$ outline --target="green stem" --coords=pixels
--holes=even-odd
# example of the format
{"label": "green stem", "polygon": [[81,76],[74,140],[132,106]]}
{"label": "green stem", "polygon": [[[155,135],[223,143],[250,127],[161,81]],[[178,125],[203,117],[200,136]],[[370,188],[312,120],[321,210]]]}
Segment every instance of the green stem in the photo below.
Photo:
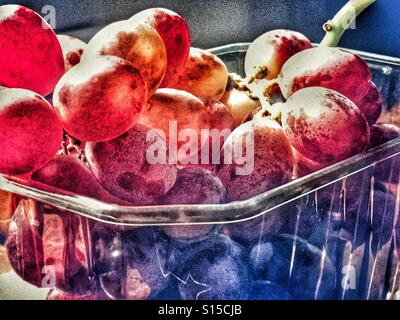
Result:
{"label": "green stem", "polygon": [[344,33],[353,23],[358,16],[360,14],[368,7],[373,4],[377,0],[350,0],[336,15],[333,19],[324,24],[324,29],[326,32],[326,34],[319,46],[335,47],[338,45]]}

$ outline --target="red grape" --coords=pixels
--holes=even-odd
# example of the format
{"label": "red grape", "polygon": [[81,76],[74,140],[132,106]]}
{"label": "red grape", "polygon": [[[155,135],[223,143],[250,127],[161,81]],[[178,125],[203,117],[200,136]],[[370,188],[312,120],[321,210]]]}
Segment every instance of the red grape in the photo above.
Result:
{"label": "red grape", "polygon": [[[208,130],[210,127],[210,120],[206,108],[201,100],[189,93],[180,90],[172,89],[159,89],[149,101],[138,122],[145,124],[149,128],[161,130],[165,136],[167,145],[177,144],[177,153],[171,147],[168,152],[180,162],[190,158],[198,153],[198,152],[208,139],[201,139],[203,129]],[[186,133],[195,135],[194,139],[184,140],[187,139]],[[176,132],[171,131],[170,128],[176,121]],[[185,131],[190,130],[190,132]]]}
{"label": "red grape", "polygon": [[186,62],[184,70],[180,73],[178,82],[172,87],[189,92],[198,97],[216,100],[220,100],[224,95],[228,81],[228,71],[224,63],[216,56],[203,50],[195,48],[191,48],[188,60]]}
{"label": "red grape", "polygon": [[11,271],[12,268],[11,267],[7,256],[7,252],[5,247],[1,245],[0,246],[0,275],[7,272]]}
{"label": "red grape", "polygon": [[75,156],[59,155],[46,164],[47,165],[33,174],[31,179],[64,190],[76,193],[76,194],[90,197],[110,203],[122,203],[122,201],[110,194],[105,190],[103,188],[87,166]]}
{"label": "red grape", "polygon": [[[219,153],[225,141],[234,129],[234,121],[231,113],[223,103],[217,101],[211,100],[204,101],[210,121],[210,135],[207,147],[208,150],[204,150],[205,145],[199,153],[199,157],[198,161],[200,165],[216,164],[220,164],[220,155]],[[202,151],[204,151],[204,155],[203,156]]]}
{"label": "red grape", "polygon": [[233,117],[234,121],[234,127],[238,127],[248,115],[261,107],[261,105],[259,101],[251,98],[246,92],[235,89],[233,89],[225,93],[225,94],[221,100],[224,104],[230,111]]}
{"label": "red grape", "polygon": [[142,23],[135,23],[132,21],[120,21],[111,24],[99,31],[89,42],[83,54],[82,61],[89,60],[98,55],[107,55],[116,56],[128,60],[140,73],[146,82],[149,96],[153,94],[160,85],[164,77],[167,66],[167,53],[162,39],[158,33],[149,25]]}
{"label": "red grape", "polygon": [[249,244],[259,240],[261,237],[277,235],[285,233],[289,233],[287,229],[287,224],[292,220],[298,220],[292,218],[297,217],[299,202],[294,201],[267,212],[261,216],[244,221],[237,222],[224,225],[224,233],[234,240],[240,243]]}
{"label": "red grape", "polygon": [[[245,200],[262,193],[287,182],[292,178],[293,168],[293,156],[291,146],[282,128],[275,122],[266,118],[251,121],[243,124],[234,130],[225,143],[222,152],[222,164],[218,169],[217,174],[223,183],[227,190],[227,197],[229,201]],[[238,153],[245,156],[246,161],[235,156]],[[233,160],[231,164],[227,162],[227,155],[230,155]],[[251,163],[253,159],[254,165],[251,169]],[[242,168],[242,172],[237,171]]]}
{"label": "red grape", "polygon": [[245,70],[248,77],[254,76],[256,78],[275,79],[278,75],[284,63],[292,56],[298,52],[312,47],[310,40],[306,38],[303,34],[289,30],[278,29],[270,31],[257,38],[249,47],[245,60]]}
{"label": "red grape", "polygon": [[[376,180],[386,182],[393,183],[397,184],[399,179],[400,173],[400,156],[398,155],[385,160],[378,163],[374,166],[374,176]],[[400,137],[400,128],[394,125],[388,124],[376,124],[371,127],[371,137],[370,142],[368,148],[373,148],[380,145],[388,142],[399,137]]]}
{"label": "red grape", "polygon": [[[7,237],[8,233],[9,226],[11,219],[8,220],[0,221],[0,241],[3,237],[5,239]],[[2,242],[1,240],[0,242]]]}
{"label": "red grape", "polygon": [[6,86],[12,88],[22,88],[31,90],[45,96],[53,92],[55,85],[64,72],[64,62],[61,47],[54,32],[48,24],[35,12],[27,8],[16,5],[5,5],[0,7],[0,32],[1,36],[0,41],[0,85]]}
{"label": "red grape", "polygon": [[339,218],[335,224],[339,222],[336,228],[340,229],[340,234],[341,238],[351,241],[353,248],[367,243],[373,256],[392,239],[395,219],[396,207],[396,199],[390,191],[386,189],[384,185],[373,180],[371,174],[373,170],[364,170],[332,185],[330,185],[318,191],[318,204],[320,208],[325,208]]}
{"label": "red grape", "polygon": [[190,47],[190,33],[188,25],[184,19],[176,13],[170,10],[162,8],[151,8],[153,9],[144,10],[133,16],[130,20],[134,22],[145,22],[154,28],[159,34],[163,40],[167,53],[168,63],[166,73],[163,81],[160,87],[169,87],[173,85],[178,81],[177,77],[182,71],[189,55]]}
{"label": "red grape", "polygon": [[85,292],[89,289],[88,267],[87,244],[84,239],[85,229],[82,218],[68,213],[52,212],[46,212],[44,207],[32,200],[22,200],[16,210],[12,221],[10,225],[9,234],[6,245],[10,262],[16,273],[27,282],[38,287],[54,286],[67,292],[76,293]]}
{"label": "red grape", "polygon": [[370,135],[368,124],[363,116],[357,106],[344,96],[337,92],[320,87],[310,87],[297,92],[290,97],[282,111],[282,124],[289,139],[295,149],[306,158],[324,165],[331,164],[345,159],[361,152],[365,149],[369,141]]}
{"label": "red grape", "polygon": [[64,35],[57,35],[57,37],[61,46],[63,54],[65,67],[65,71],[67,71],[80,62],[83,53],[86,46],[86,43],[85,43],[79,39],[70,36]]}
{"label": "red grape", "polygon": [[370,87],[366,95],[359,101],[356,104],[365,117],[371,127],[379,118],[382,112],[383,102],[382,98],[380,94],[379,90],[373,82],[370,82]]}
{"label": "red grape", "polygon": [[147,135],[150,129],[144,125],[136,124],[132,129],[115,139],[106,142],[92,143],[87,143],[85,149],[86,155],[91,169],[103,187],[112,194],[124,200],[140,205],[155,204],[159,198],[168,192],[174,184],[176,180],[177,170],[175,166],[166,164],[152,164],[147,161],[147,151],[152,146],[152,141],[147,141]]}
{"label": "red grape", "polygon": [[80,63],[68,71],[60,80],[55,90],[53,99],[56,112],[66,131],[78,139],[85,141],[103,141],[115,138],[126,131],[135,124],[143,106],[146,102],[146,86],[144,80],[135,68],[127,61],[116,57],[108,56],[106,57],[96,57],[89,61]]}
{"label": "red grape", "polygon": [[0,140],[2,144],[2,151],[0,154],[0,173],[16,175],[29,173],[45,165],[55,154],[61,148],[62,134],[62,128],[54,113],[50,104],[42,97],[31,91],[23,89],[2,89],[0,92]]}
{"label": "red grape", "polygon": [[268,106],[262,106],[260,109],[256,110],[248,115],[244,120],[245,121],[254,120],[267,117],[274,119],[279,119],[279,115],[281,114],[282,110],[285,106],[285,103],[281,102],[278,102]]}
{"label": "red grape", "polygon": [[278,80],[283,96],[287,99],[294,93],[302,88],[319,86],[337,91],[345,96],[354,102],[360,101],[367,93],[370,88],[371,73],[367,64],[357,55],[338,48],[320,47],[303,50],[291,57],[283,66],[280,74]]}

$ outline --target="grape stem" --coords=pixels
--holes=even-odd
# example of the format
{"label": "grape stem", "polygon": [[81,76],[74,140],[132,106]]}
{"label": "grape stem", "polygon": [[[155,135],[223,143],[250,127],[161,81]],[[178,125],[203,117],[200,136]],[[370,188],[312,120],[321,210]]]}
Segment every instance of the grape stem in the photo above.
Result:
{"label": "grape stem", "polygon": [[322,41],[321,40],[320,46],[333,47],[337,47],[345,31],[349,29],[353,24],[355,20],[362,12],[377,0],[350,0],[335,16],[332,20],[330,20],[323,25],[323,29],[325,30],[326,34]]}

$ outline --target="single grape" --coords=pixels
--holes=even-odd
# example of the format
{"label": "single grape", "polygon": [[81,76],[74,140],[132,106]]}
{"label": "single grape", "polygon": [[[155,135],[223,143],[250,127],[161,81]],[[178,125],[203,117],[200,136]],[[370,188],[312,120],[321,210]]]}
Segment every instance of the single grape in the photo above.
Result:
{"label": "single grape", "polygon": [[86,47],[86,43],[79,39],[75,38],[71,36],[63,35],[57,35],[60,44],[62,49],[64,59],[65,71],[67,71],[79,63],[80,63],[81,57]]}
{"label": "single grape", "polygon": [[[140,117],[139,122],[152,129],[161,130],[161,134],[165,136],[166,142],[169,147],[169,157],[183,163],[197,154],[208,139],[202,139],[202,130],[210,130],[210,120],[205,106],[203,102],[191,94],[180,90],[164,88],[166,89],[159,89],[148,102]],[[176,145],[176,151],[169,146]]]}
{"label": "single grape", "polygon": [[[194,204],[216,204],[223,203],[225,199],[225,189],[221,181],[206,170],[198,168],[186,168],[178,171],[177,179],[175,184],[169,192],[165,196],[160,199],[160,204],[167,205]],[[211,231],[216,229],[216,226],[212,225],[202,225],[198,226],[191,225],[187,226],[174,226],[162,227],[162,229],[169,237],[188,242],[201,240],[208,236]]]}
{"label": "single grape", "polygon": [[22,200],[16,210],[12,221],[10,225],[9,234],[6,245],[10,262],[16,273],[27,282],[38,287],[54,286],[68,293],[79,294],[87,291],[90,286],[88,266],[87,236],[87,232],[82,219],[69,213],[56,212],[52,209],[48,210],[41,205],[32,200]]}
{"label": "single grape", "polygon": [[50,104],[42,97],[31,91],[23,89],[2,89],[0,92],[0,140],[2,143],[2,151],[0,155],[0,173],[16,175],[29,173],[42,167],[50,160],[61,147],[62,136],[63,136],[62,128],[54,113]]}
{"label": "single grape", "polygon": [[138,13],[128,20],[135,22],[145,22],[155,29],[161,37],[164,43],[166,49],[168,61],[166,72],[161,87],[169,87],[174,85],[178,80],[178,76],[183,70],[190,51],[190,30],[185,20],[175,12],[164,8],[151,8]]}
{"label": "single grape", "polygon": [[243,124],[234,130],[225,143],[221,153],[223,157],[221,166],[217,169],[217,174],[227,189],[227,201],[245,200],[290,181],[292,177],[293,167],[293,156],[290,144],[281,126],[277,122],[264,118],[248,122]]}
{"label": "single grape", "polygon": [[166,265],[168,250],[168,241],[160,232],[150,228],[141,228],[127,232],[123,234],[124,247],[125,269],[124,273],[125,277],[123,285],[123,295],[129,300],[145,299],[154,297],[167,287],[171,278],[167,273]]}
{"label": "single grape", "polygon": [[281,102],[276,102],[271,105],[267,106],[263,106],[257,110],[256,110],[248,115],[244,120],[244,122],[248,122],[247,121],[265,118],[272,118],[280,121],[280,115],[282,111],[283,108],[285,108],[285,103]]}
{"label": "single grape", "polygon": [[369,125],[371,126],[376,123],[380,116],[382,112],[383,105],[383,101],[379,90],[373,82],[370,82],[369,85],[370,85],[369,89],[366,94],[361,100],[356,102],[356,104],[368,122]]}
{"label": "single grape", "polygon": [[139,228],[129,231],[123,232],[119,231],[114,227],[105,226],[104,224],[96,224],[93,230],[92,235],[94,251],[93,255],[94,259],[94,267],[95,273],[100,277],[100,286],[107,296],[113,299],[142,300],[154,298],[168,286],[172,277],[169,275],[169,271],[167,267],[167,260],[170,248],[168,239],[158,230],[154,228]]}
{"label": "single grape", "polygon": [[[393,105],[387,110],[383,111],[378,121],[379,123],[383,123],[392,124],[397,126],[400,127],[400,83],[396,86],[399,88],[394,90],[398,92],[393,94],[392,93]],[[395,96],[398,94],[398,97]]]}
{"label": "single grape", "polygon": [[344,96],[332,90],[319,87],[310,87],[299,91],[289,98],[282,112],[282,124],[288,138],[296,150],[305,157],[321,164],[331,164],[346,159],[363,151],[366,147],[369,141],[370,135],[368,124],[356,105]]}
{"label": "single grape", "polygon": [[226,139],[234,129],[233,118],[231,113],[224,104],[218,101],[210,100],[205,100],[204,103],[206,107],[208,116],[210,120],[210,135],[208,141],[194,158],[186,167],[199,167],[210,171],[214,171],[215,165],[220,164],[220,151]]}
{"label": "single grape", "polygon": [[176,272],[181,280],[178,284],[180,293],[183,300],[241,300],[249,298],[250,284],[250,276],[244,261],[244,248],[223,235],[217,235],[204,241],[192,245],[184,250],[183,256],[179,258],[180,263]]}
{"label": "single grape", "polygon": [[116,138],[134,125],[147,99],[146,86],[143,79],[136,69],[127,61],[116,57],[109,56],[94,58],[87,62],[83,62],[70,69],[60,80],[55,90],[53,99],[56,112],[66,131],[76,138],[85,141],[104,141]]}
{"label": "single grape", "polygon": [[6,221],[7,221],[12,218],[13,212],[13,198],[12,193],[6,191],[0,190],[0,223]]}
{"label": "single grape", "polygon": [[117,197],[135,204],[140,205],[154,204],[173,187],[176,180],[177,170],[175,166],[167,164],[152,164],[148,162],[147,155],[147,151],[153,143],[147,140],[147,135],[150,129],[144,125],[136,124],[133,128],[115,139],[106,142],[90,143],[86,143],[85,152],[90,168],[101,184],[106,190]]}
{"label": "single grape", "polygon": [[123,249],[122,232],[113,226],[104,225],[103,223],[95,223],[91,231],[91,237],[93,245],[92,258],[93,256],[93,270],[95,274],[99,279],[99,286],[105,294],[108,297],[112,299],[122,299],[122,289],[124,272],[123,267],[124,260]]}
{"label": "single grape", "polygon": [[16,197],[13,197],[13,194],[5,191],[0,190],[0,240],[0,244],[5,243],[1,239],[7,237],[10,223],[15,210],[17,200]]}
{"label": "single grape", "polygon": [[257,279],[270,281],[276,284],[288,292],[293,299],[329,299],[333,297],[335,286],[336,288],[336,270],[329,257],[325,256],[317,247],[311,245],[301,238],[288,235],[280,235],[278,236],[268,237],[259,242],[251,249],[250,258],[250,263],[253,276]]}
{"label": "single grape", "polygon": [[139,72],[146,82],[149,96],[153,94],[160,85],[164,77],[167,66],[167,53],[162,39],[158,33],[150,26],[144,23],[136,23],[131,20],[129,21],[121,21],[110,24],[101,30],[91,39],[83,53],[82,61],[89,61],[99,55],[103,55],[116,56],[128,60]]}
{"label": "single grape", "polygon": [[58,155],[46,164],[46,166],[33,173],[32,180],[34,180],[64,190],[76,193],[76,194],[90,197],[110,203],[123,203],[120,199],[107,192],[100,184],[88,167],[80,160],[76,156]]}
{"label": "single grape", "polygon": [[0,7],[0,32],[1,36],[0,43],[0,85],[12,88],[21,88],[31,90],[41,95],[46,96],[52,92],[57,82],[64,73],[64,61],[60,45],[54,32],[44,19],[39,15],[33,11],[25,7],[16,5],[5,5]]}
{"label": "single grape", "polygon": [[298,211],[297,202],[293,202],[283,205],[264,214],[262,216],[241,222],[237,222],[224,225],[224,233],[233,239],[233,240],[246,245],[267,235],[277,235],[282,233],[282,229],[286,231],[288,222],[292,221],[292,217],[297,216]]}
{"label": "single grape", "polygon": [[304,88],[318,86],[337,91],[345,96],[353,102],[359,102],[367,93],[370,88],[371,74],[368,65],[357,55],[339,48],[323,47],[316,47],[301,51],[290,58],[283,66],[280,74],[278,80],[283,96],[287,99],[295,92]]}
{"label": "single grape", "polygon": [[260,79],[275,79],[279,74],[284,63],[292,56],[298,52],[312,47],[311,41],[302,34],[291,30],[278,29],[269,31],[259,37],[251,43],[246,54],[245,63],[245,72],[248,77],[253,77]]}
{"label": "single grape", "polygon": [[226,92],[221,101],[230,111],[234,120],[234,128],[238,127],[244,120],[247,116],[261,107],[261,105],[259,101],[251,98],[246,92],[235,89],[229,90],[231,91]]}
{"label": "single grape", "polygon": [[184,70],[180,73],[178,82],[172,87],[189,92],[198,97],[207,99],[220,100],[225,93],[228,81],[228,71],[224,63],[216,56],[204,50],[191,47],[189,56],[186,62]]}
{"label": "single grape", "polygon": [[66,293],[60,290],[56,289],[51,289],[48,294],[46,298],[46,300],[62,301],[81,301],[81,300],[85,301],[98,300],[108,300],[107,298],[104,294],[97,292],[90,292],[84,293],[80,295],[76,295],[68,293]]}
{"label": "single grape", "polygon": [[[378,162],[374,167],[374,177],[379,181],[398,184],[400,173],[400,156],[397,155],[388,159]],[[380,145],[388,142],[399,137],[400,135],[400,130],[397,126],[389,124],[376,124],[371,127],[371,137],[370,142],[368,148],[373,148]]]}

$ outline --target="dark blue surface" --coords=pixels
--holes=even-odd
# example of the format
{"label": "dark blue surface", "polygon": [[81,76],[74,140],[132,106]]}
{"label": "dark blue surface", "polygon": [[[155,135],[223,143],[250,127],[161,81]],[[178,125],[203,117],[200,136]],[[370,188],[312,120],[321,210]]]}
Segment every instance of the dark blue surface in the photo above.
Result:
{"label": "dark blue surface", "polygon": [[[15,0],[11,1],[0,0],[0,4],[11,3],[19,3],[32,8],[39,12],[45,4],[55,5],[57,16],[57,32],[75,34],[87,41],[101,26],[114,21],[128,18],[142,9],[153,7],[166,7],[178,12],[187,19],[191,28],[193,45],[205,48],[233,42],[251,41],[266,31],[275,28],[288,28],[301,31],[313,41],[318,42],[323,38],[322,24],[332,17],[345,4],[346,0],[197,0],[168,1],[162,0],[90,0]],[[379,0],[357,20],[356,30],[351,30],[346,33],[341,44],[345,47],[395,56],[400,56],[400,0]],[[88,28],[84,31],[76,31],[77,28]]]}

